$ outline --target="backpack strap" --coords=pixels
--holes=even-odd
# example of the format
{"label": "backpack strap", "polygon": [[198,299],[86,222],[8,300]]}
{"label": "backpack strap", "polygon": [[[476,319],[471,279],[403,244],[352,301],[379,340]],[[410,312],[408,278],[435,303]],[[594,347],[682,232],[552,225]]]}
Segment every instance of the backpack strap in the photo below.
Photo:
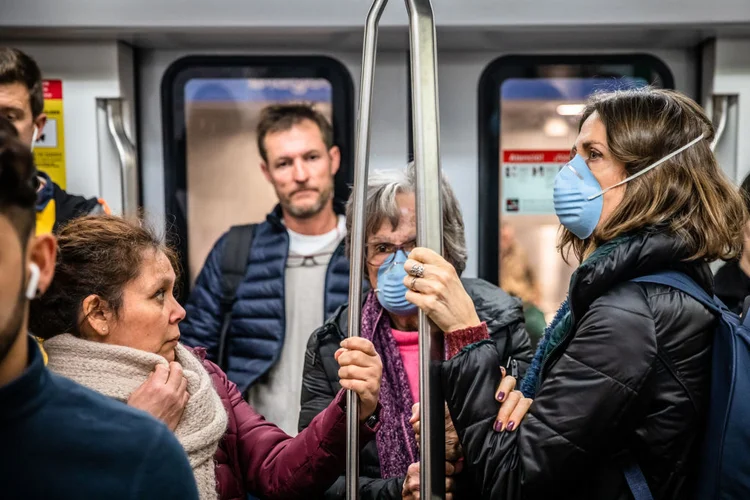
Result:
{"label": "backpack strap", "polygon": [[[652,283],[667,286],[679,290],[693,298],[715,314],[721,315],[725,306],[716,298],[710,296],[707,292],[685,273],[669,270],[635,278],[629,281],[644,283]],[[633,455],[628,451],[623,456],[621,462],[621,468],[629,488],[635,500],[652,500],[653,498],[644,475]],[[668,357],[667,358],[659,347],[659,356],[680,383],[682,382]],[[692,397],[686,387],[685,388],[692,401]]]}
{"label": "backpack strap", "polygon": [[741,317],[746,319],[747,321],[748,313],[750,310],[750,296],[747,296],[744,300],[743,304]]}
{"label": "backpack strap", "polygon": [[634,500],[653,500],[653,498],[644,475],[632,454],[629,452],[625,454],[621,463],[622,471]]}
{"label": "backpack strap", "polygon": [[227,352],[226,348],[229,329],[232,317],[232,310],[236,297],[236,292],[246,273],[251,248],[257,224],[246,224],[248,225],[231,226],[224,247],[221,262],[222,295],[220,301],[220,306],[222,321],[220,332],[217,361],[220,368],[225,372],[227,367]]}
{"label": "backpack strap", "polygon": [[635,278],[629,281],[635,282],[660,284],[674,288],[683,292],[690,296],[713,312],[719,314],[723,313],[726,307],[717,297],[712,297],[700,286],[695,281],[685,274],[677,271],[664,271]]}

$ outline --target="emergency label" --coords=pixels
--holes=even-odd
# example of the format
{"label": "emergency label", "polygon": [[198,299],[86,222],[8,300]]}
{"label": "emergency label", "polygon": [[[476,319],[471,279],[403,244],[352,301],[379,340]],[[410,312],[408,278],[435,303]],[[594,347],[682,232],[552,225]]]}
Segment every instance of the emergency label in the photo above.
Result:
{"label": "emergency label", "polygon": [[555,178],[561,167],[565,165],[570,159],[570,151],[562,151],[504,150],[502,156],[500,183],[501,201],[501,210],[503,214],[531,215],[554,215],[553,194]]}
{"label": "emergency label", "polygon": [[47,119],[45,126],[38,134],[34,147],[34,156],[37,168],[47,173],[54,182],[64,189],[66,188],[66,177],[64,135],[63,106],[62,81],[58,80],[43,80],[44,109]]}

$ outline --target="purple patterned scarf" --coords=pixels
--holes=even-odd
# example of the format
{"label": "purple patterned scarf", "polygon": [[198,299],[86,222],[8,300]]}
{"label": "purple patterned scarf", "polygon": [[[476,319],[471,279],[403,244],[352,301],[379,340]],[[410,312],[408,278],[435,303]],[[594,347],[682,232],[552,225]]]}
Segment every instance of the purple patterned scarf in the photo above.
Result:
{"label": "purple patterned scarf", "polygon": [[411,416],[411,408],[414,403],[411,393],[408,380],[397,344],[392,335],[389,317],[380,304],[374,292],[370,291],[362,310],[362,321],[361,336],[373,342],[374,346],[382,361],[383,367],[383,376],[380,393],[380,402],[382,406],[380,418],[381,427],[376,436],[376,440],[380,462],[381,478],[387,478],[405,476],[409,465],[418,461],[419,457],[415,434],[409,421]]}

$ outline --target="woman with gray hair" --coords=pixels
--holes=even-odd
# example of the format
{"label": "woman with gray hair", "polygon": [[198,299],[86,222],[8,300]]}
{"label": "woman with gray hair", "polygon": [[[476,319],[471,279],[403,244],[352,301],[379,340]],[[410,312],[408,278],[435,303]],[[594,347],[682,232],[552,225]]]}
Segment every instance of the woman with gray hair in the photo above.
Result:
{"label": "woman with gray hair", "polygon": [[[412,408],[419,398],[418,325],[418,308],[406,299],[410,279],[404,268],[408,254],[416,247],[415,170],[410,164],[405,171],[374,172],[368,180],[365,229],[365,266],[370,289],[363,298],[361,336],[372,341],[383,362],[380,400],[383,408],[379,416],[381,427],[377,438],[363,449],[361,456],[360,498],[364,500],[411,498],[415,485],[405,483],[407,472],[418,465],[419,453],[415,431],[412,427]],[[443,177],[441,181],[443,221],[444,276],[451,286],[444,288],[454,290],[459,285],[466,293],[434,298],[446,304],[458,318],[472,317],[477,320],[470,325],[456,322],[446,329],[446,357],[450,358],[468,344],[488,336],[494,341],[501,359],[513,358],[512,365],[524,371],[532,355],[529,338],[524,328],[522,304],[492,284],[479,279],[459,279],[466,266],[467,255],[462,214],[453,191]],[[304,368],[299,428],[303,429],[332,401],[339,389],[340,372],[333,355],[348,332],[347,306],[343,306],[310,337]],[[461,449],[448,415],[446,421],[447,497],[471,497],[462,481],[455,482],[454,478],[461,468]],[[345,498],[345,482],[342,476],[327,492],[325,498]],[[351,247],[351,199],[347,207],[347,252]]]}

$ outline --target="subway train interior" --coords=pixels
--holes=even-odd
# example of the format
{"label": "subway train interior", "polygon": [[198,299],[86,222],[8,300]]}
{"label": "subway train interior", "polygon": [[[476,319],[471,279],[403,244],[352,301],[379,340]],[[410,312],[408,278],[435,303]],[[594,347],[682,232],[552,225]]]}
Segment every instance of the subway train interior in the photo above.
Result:
{"label": "subway train interior", "polygon": [[[530,321],[525,328],[520,319],[525,313],[520,302],[502,293],[497,287],[489,287],[508,301],[496,307],[519,312],[508,325],[500,326],[506,366],[498,367],[499,351],[488,341],[494,333],[487,333],[493,318],[480,320],[476,299],[469,320],[439,325],[433,316],[417,303],[411,308],[411,323],[401,327],[393,319],[403,310],[393,311],[392,326],[377,303],[383,294],[368,294],[367,301],[373,304],[368,317],[355,305],[342,314],[343,307],[328,309],[328,296],[337,294],[343,305],[347,297],[360,297],[362,280],[348,277],[358,276],[366,260],[372,289],[382,286],[372,278],[396,261],[396,257],[414,248],[413,235],[399,241],[376,241],[373,245],[385,248],[379,263],[365,258],[361,245],[356,245],[351,267],[343,253],[343,220],[331,212],[332,227],[327,234],[335,233],[336,245],[325,261],[325,273],[318,275],[325,289],[315,314],[335,311],[348,322],[336,317],[318,330],[304,333],[306,342],[292,342],[284,322],[292,315],[284,313],[305,308],[285,305],[286,260],[279,264],[275,280],[282,292],[268,299],[270,260],[244,258],[244,285],[257,286],[267,294],[260,297],[244,297],[249,313],[236,321],[256,320],[247,330],[253,330],[236,343],[253,356],[271,345],[262,360],[260,355],[238,368],[239,363],[232,365],[227,345],[233,307],[241,289],[235,285],[235,296],[228,301],[221,257],[208,259],[216,278],[208,295],[217,325],[199,326],[216,334],[216,361],[226,373],[227,395],[220,398],[247,402],[260,409],[242,408],[260,428],[274,417],[256,404],[248,387],[255,384],[268,391],[254,394],[285,417],[292,416],[291,430],[283,430],[293,435],[313,428],[302,424],[302,410],[295,412],[276,391],[262,387],[276,375],[275,368],[290,380],[299,368],[299,378],[311,367],[323,373],[314,374],[314,383],[331,390],[337,399],[322,406],[337,416],[337,436],[346,435],[346,477],[332,476],[338,486],[346,482],[347,498],[357,498],[360,465],[359,434],[379,426],[380,383],[389,383],[403,393],[395,396],[391,387],[391,409],[402,403],[401,414],[389,415],[391,429],[403,428],[382,440],[383,444],[364,442],[362,455],[376,464],[383,480],[422,477],[416,488],[412,482],[412,494],[421,488],[422,498],[445,498],[446,480],[453,482],[452,476],[460,473],[457,459],[451,471],[443,470],[443,461],[449,462],[442,446],[447,442],[441,427],[453,417],[458,422],[449,397],[440,392],[450,386],[436,361],[451,361],[452,356],[473,351],[472,357],[491,350],[491,363],[467,363],[470,368],[461,370],[468,382],[454,391],[474,403],[488,407],[473,391],[482,384],[476,382],[490,379],[489,370],[500,380],[486,391],[487,401],[505,405],[512,393],[527,405],[514,422],[505,423],[493,413],[486,420],[494,425],[485,429],[508,435],[529,409],[536,390],[540,390],[546,362],[558,363],[568,346],[573,344],[574,302],[566,300],[578,262],[564,259],[558,248],[562,226],[555,211],[555,179],[566,164],[583,183],[585,179],[572,167],[571,148],[579,135],[579,122],[588,98],[601,91],[649,86],[679,90],[703,106],[716,132],[711,145],[720,168],[738,187],[750,173],[750,0],[559,0],[509,1],[509,0],[391,0],[383,13],[372,17],[388,0],[0,0],[0,45],[24,51],[39,64],[44,82],[44,111],[47,122],[31,139],[31,124],[25,142],[32,143],[35,165],[69,193],[104,201],[114,215],[142,216],[177,248],[183,272],[175,292],[180,304],[170,298],[175,336],[168,339],[172,350],[186,342],[191,303],[184,308],[192,288],[200,293],[204,277],[210,273],[199,274],[217,240],[233,226],[263,221],[278,202],[277,192],[270,182],[271,174],[263,171],[256,132],[263,111],[271,103],[309,103],[333,124],[333,142],[341,151],[341,166],[334,179],[335,196],[340,203],[348,200],[356,177],[355,168],[368,162],[371,174],[374,170],[403,170],[412,160],[418,165],[416,189],[419,245],[436,248],[443,244],[438,196],[429,197],[424,193],[438,194],[437,165],[450,183],[462,209],[468,257],[463,278],[481,278],[533,305],[541,326],[534,345],[527,334]],[[619,397],[629,405],[651,371],[669,382],[665,398],[656,400],[649,416],[675,434],[654,437],[656,454],[664,462],[670,481],[681,481],[690,474],[686,460],[661,453],[663,442],[673,440],[691,452],[694,430],[704,420],[692,393],[664,355],[658,342],[655,315],[649,317],[654,343],[640,342],[641,349],[654,348],[648,353],[655,360],[644,368],[629,362],[627,348],[610,349],[617,359],[610,364],[643,372],[626,379],[630,386],[590,364],[582,383],[573,378],[565,394],[572,395],[564,405],[559,399],[548,405],[558,412],[563,430],[576,426],[598,442],[599,436],[589,429],[597,426],[592,419],[569,415],[588,408],[586,398],[607,403]],[[344,339],[347,332],[354,336],[369,319],[372,344],[368,343],[371,379],[367,391],[346,386],[345,368],[338,369],[350,343],[365,339]],[[409,372],[392,370],[390,382],[379,356],[386,357],[373,346],[376,332],[415,334]],[[700,361],[708,358],[709,347],[698,345],[694,337],[673,337],[671,347],[684,352],[692,373],[705,394],[709,378],[722,368],[720,363],[706,366]],[[528,453],[542,453],[548,447],[559,450],[559,462],[575,467],[577,456],[567,448],[584,449],[539,417],[542,445]],[[229,466],[217,463],[214,481],[213,451],[200,468],[209,470],[202,483],[210,495],[201,498],[216,498],[216,485],[244,486],[229,475]],[[420,297],[415,282],[424,277],[425,265],[409,263],[411,271],[400,269],[398,288],[403,303],[410,292],[412,297]],[[699,201],[705,206],[737,207],[740,199],[725,181],[716,175],[710,152],[704,144],[701,147],[710,160],[701,164],[714,169],[706,177],[723,187],[725,203],[707,203],[704,195]],[[606,464],[608,475],[594,473],[592,481],[604,489],[615,475],[636,493],[626,468],[621,471],[614,455]],[[516,342],[529,352],[522,369],[527,375],[519,383],[529,382],[530,396],[515,389],[516,378],[524,377],[511,348],[519,348]],[[740,217],[713,217],[709,222],[737,236]],[[584,340],[591,360],[603,356],[609,340]],[[274,219],[287,248],[279,262],[292,254],[287,253],[294,230],[288,223]],[[599,421],[608,424],[632,415],[613,404]],[[631,429],[631,422],[620,423],[629,433],[616,436],[617,444],[629,453],[628,439],[646,433]],[[454,338],[473,338],[452,352],[449,340],[440,348],[443,341],[438,328],[447,334],[459,332]],[[394,201],[390,217],[394,233],[403,214],[412,212]],[[680,313],[670,314],[683,330],[697,329],[692,318]],[[54,361],[52,337],[40,335],[41,352]],[[299,357],[280,360],[283,343],[299,347]],[[411,447],[389,463],[382,459],[396,454],[387,439]],[[167,296],[171,289],[172,274],[149,300]],[[35,283],[24,295],[32,303],[45,297]],[[583,204],[621,184],[612,183],[606,188],[594,180],[600,191],[587,200],[582,194],[578,199]],[[229,423],[223,420],[213,446],[232,432],[224,432],[235,414],[229,411]],[[310,448],[326,451],[327,442],[316,431],[306,433],[318,440]],[[215,414],[223,418],[228,404],[219,401],[219,395],[210,400],[215,403]],[[718,252],[694,254],[692,258],[713,261],[718,256],[730,254]],[[283,466],[299,476],[315,476],[306,467]],[[606,317],[607,322],[618,323],[620,302],[610,307],[616,313]],[[314,308],[306,302],[314,291],[297,294],[298,303]],[[270,463],[277,452],[263,452],[257,462]],[[408,481],[399,483],[394,494],[408,495]],[[363,187],[355,205],[364,206],[365,185],[361,180],[355,187]],[[589,483],[566,476],[564,479],[583,490]],[[301,267],[322,248],[295,256],[302,258]],[[333,342],[327,358],[320,354],[324,340]],[[270,255],[270,250],[253,248],[252,258]],[[373,65],[367,48],[377,42],[377,54]],[[183,407],[193,394],[187,394],[187,378],[182,387]],[[395,341],[388,340],[395,360],[401,353]],[[668,254],[666,268],[676,268],[674,252]],[[244,436],[251,449],[264,439]],[[749,442],[746,430],[741,464],[747,464],[746,445]],[[640,322],[626,333],[642,333],[646,328]],[[679,498],[666,495],[671,483],[658,492],[657,498]],[[463,436],[452,441],[459,448],[468,449]],[[327,125],[313,116],[324,139]],[[699,262],[706,277],[711,281],[712,274],[704,261]],[[49,185],[49,179],[36,183],[37,194]],[[370,395],[370,413],[359,414]],[[736,475],[749,487],[748,471]],[[90,319],[80,311],[79,303],[72,317]],[[54,243],[51,242],[48,263],[54,263]],[[485,487],[482,498],[499,496]],[[257,283],[252,263],[261,263]],[[467,468],[479,464],[467,453]],[[674,154],[700,142],[703,134]],[[429,189],[419,184],[427,178],[434,181]],[[343,454],[329,453],[341,466]],[[584,278],[581,280],[588,291],[596,287]],[[594,227],[602,217],[602,207],[593,219]],[[451,270],[452,283],[464,286]],[[241,374],[246,382],[244,387],[233,376]],[[593,388],[599,388],[598,398],[589,398]],[[649,286],[666,283],[640,279]],[[593,226],[580,241],[588,239],[595,231]],[[486,347],[485,351],[465,349],[466,346]],[[533,350],[542,337],[542,346],[534,356]],[[645,167],[624,182],[650,170]],[[340,261],[342,270],[328,273]],[[586,365],[570,353],[571,362]],[[518,342],[512,339],[517,332],[525,340]],[[743,207],[725,213],[746,213]],[[221,498],[242,498],[225,492]],[[372,95],[372,106],[361,106]],[[629,336],[623,343],[639,344]],[[418,401],[421,407],[412,411],[411,404]],[[303,379],[302,392],[311,392]],[[286,391],[300,401],[299,392]],[[37,200],[37,219],[43,209]],[[365,226],[363,212],[357,227]],[[690,194],[683,196],[683,200],[696,201]],[[406,278],[411,279],[410,291],[406,291]],[[515,471],[517,453],[510,460]],[[408,426],[419,422],[419,432]],[[514,385],[502,389],[509,378]],[[615,498],[615,496],[595,496],[585,498]],[[743,236],[750,239],[750,225]],[[609,335],[621,342],[624,336]],[[36,266],[36,282],[39,280],[39,266]],[[561,371],[576,371],[567,365]],[[642,225],[664,223],[664,219]],[[486,439],[501,442],[495,435]],[[258,466],[262,477],[267,469]],[[510,480],[509,490],[518,486]],[[465,280],[487,286],[479,280]],[[746,316],[750,300],[744,303]],[[34,345],[34,338],[22,339]],[[627,317],[647,317],[634,313]],[[104,219],[123,223],[119,218]],[[714,272],[721,263],[713,262]],[[415,474],[411,466],[421,467]],[[720,243],[722,238],[707,238]],[[192,354],[185,358],[195,363]]]}
{"label": "subway train interior", "polygon": [[[115,214],[137,205],[157,227],[168,227],[178,236],[185,263],[186,294],[214,241],[233,224],[262,220],[275,202],[275,194],[261,174],[254,133],[260,108],[271,102],[310,101],[331,118],[343,161],[336,188],[338,197],[345,198],[352,180],[364,26],[369,0],[293,0],[257,1],[139,0],[96,2],[81,0],[4,0],[0,9],[0,43],[24,50],[38,62],[45,78],[60,90],[47,103],[56,109],[35,150],[41,167],[70,192],[106,199]],[[566,162],[577,131],[577,116],[586,97],[604,84],[648,84],[680,90],[705,106],[721,134],[715,151],[726,174],[738,183],[750,172],[750,5],[747,0],[631,0],[506,2],[483,0],[433,0],[437,45],[441,166],[456,192],[464,214],[469,257],[465,275],[497,282],[502,271],[499,256],[504,237],[519,240],[543,286],[538,302],[548,320],[564,297],[571,270],[555,250],[558,227],[550,195],[557,167]],[[390,3],[380,21],[371,132],[370,169],[403,169],[412,154],[409,19],[403,2]]]}

